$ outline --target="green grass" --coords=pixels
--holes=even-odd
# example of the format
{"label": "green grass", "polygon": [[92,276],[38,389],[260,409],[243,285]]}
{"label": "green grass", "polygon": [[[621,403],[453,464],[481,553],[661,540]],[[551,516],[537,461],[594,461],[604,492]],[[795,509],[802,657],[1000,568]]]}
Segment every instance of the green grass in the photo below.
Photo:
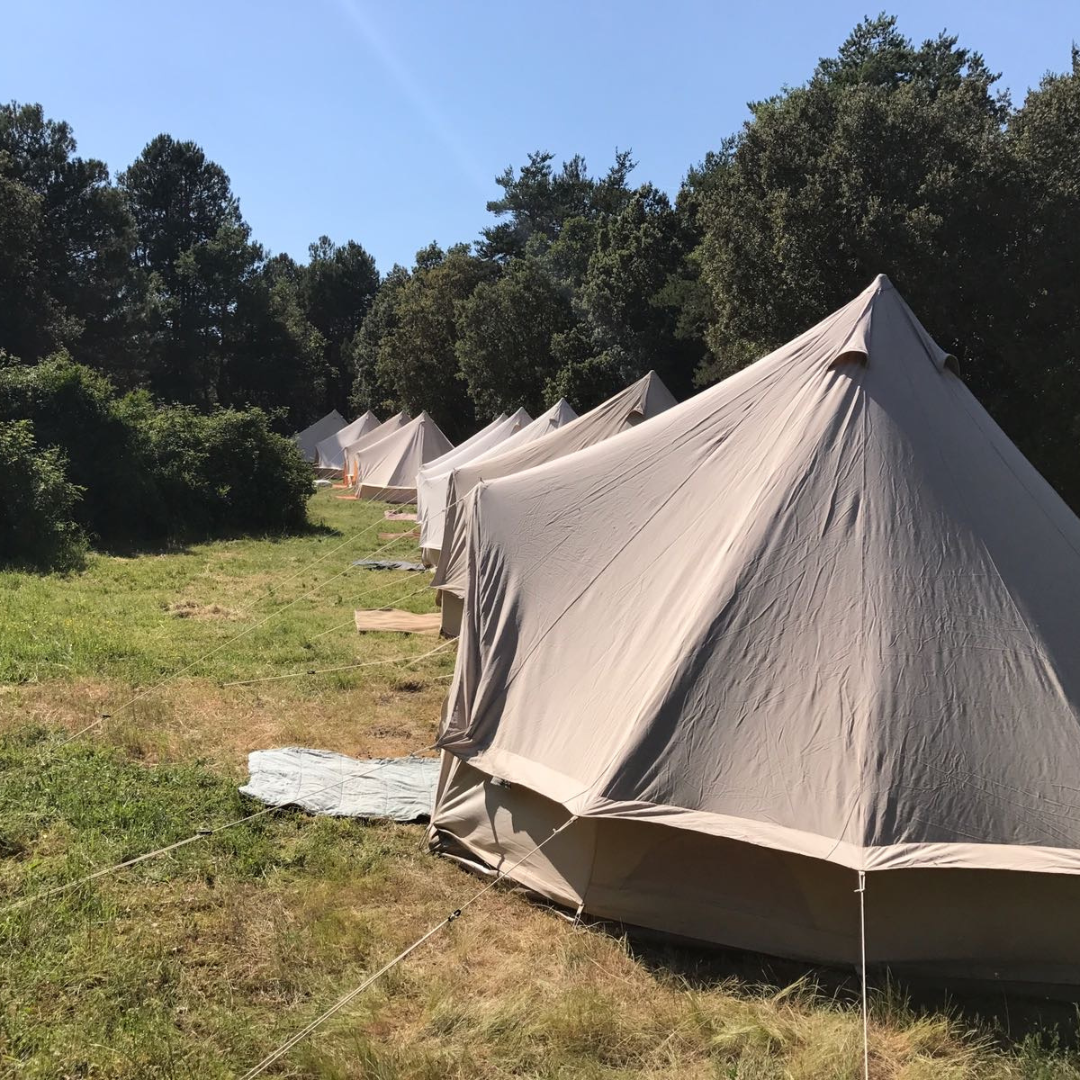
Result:
{"label": "green grass", "polygon": [[[336,501],[325,491],[313,500],[312,515],[325,531],[297,538],[209,544],[162,556],[92,558],[85,572],[65,577],[0,574],[0,1078],[117,1080],[235,1078],[475,892],[480,884],[452,864],[425,854],[421,827],[312,818],[289,810],[266,815],[139,865],[24,906],[10,906],[112,864],[245,816],[258,807],[239,794],[248,750],[291,742],[365,755],[402,753],[431,743],[452,662],[451,648],[406,670],[398,665],[240,687],[222,686],[233,679],[425,652],[436,641],[337,629],[379,584],[378,604],[420,585],[418,578],[354,570],[126,709],[124,703],[379,546],[374,533],[403,527],[382,521],[382,507]],[[706,959],[690,976],[685,954],[639,953],[615,935],[575,925],[511,892],[497,889],[271,1069],[268,1076],[333,1080],[510,1080],[859,1080],[862,1026],[857,1010],[802,982],[784,990],[711,974]],[[874,995],[871,1036],[874,1080],[1080,1080],[1080,1059],[1045,1037],[1013,1046],[955,1017],[916,1011],[888,993]],[[376,528],[313,570],[307,564],[369,523]],[[421,593],[401,606],[431,611],[431,596]],[[67,736],[106,713],[110,718],[72,742]],[[405,539],[392,552],[409,558],[416,548]]]}
{"label": "green grass", "polygon": [[[405,523],[384,521],[382,504],[343,502],[324,490],[312,501],[321,530],[308,536],[271,540],[240,540],[211,543],[174,554],[128,558],[92,555],[85,571],[65,577],[0,571],[0,681],[15,684],[57,678],[104,675],[137,685],[155,682],[224,644],[220,652],[194,668],[192,674],[222,679],[253,677],[315,662],[348,662],[354,643],[343,635],[317,636],[346,620],[355,606],[380,606],[418,588],[423,579],[413,573],[347,569],[349,563],[384,545],[376,533],[401,529]],[[275,618],[230,646],[228,640],[280,607],[297,600],[287,619]],[[386,546],[386,556],[415,558],[415,540],[401,540]],[[431,597],[422,593],[401,602],[410,611],[434,610]]]}

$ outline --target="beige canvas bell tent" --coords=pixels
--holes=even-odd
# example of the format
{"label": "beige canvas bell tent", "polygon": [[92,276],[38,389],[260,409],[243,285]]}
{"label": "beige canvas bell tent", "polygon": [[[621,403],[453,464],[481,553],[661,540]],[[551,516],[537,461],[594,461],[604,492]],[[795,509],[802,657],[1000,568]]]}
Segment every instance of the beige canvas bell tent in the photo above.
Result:
{"label": "beige canvas bell tent", "polygon": [[346,485],[352,487],[357,484],[359,468],[359,455],[365,449],[403,427],[410,422],[406,412],[399,412],[385,421],[377,428],[345,446],[343,450],[344,467],[343,480]]}
{"label": "beige canvas bell tent", "polygon": [[448,452],[454,446],[425,411],[385,438],[362,448],[358,454],[359,477],[356,492],[359,498],[398,503],[410,503],[416,500],[417,473],[424,464]]}
{"label": "beige canvas bell tent", "polygon": [[330,474],[342,474],[345,464],[345,447],[357,441],[378,428],[382,424],[374,413],[368,411],[317,444],[315,464],[318,472]]}
{"label": "beige canvas bell tent", "polygon": [[333,410],[322,418],[292,437],[299,447],[305,458],[313,464],[316,460],[318,444],[345,426],[346,422],[343,416],[337,410]]}
{"label": "beige canvas bell tent", "polygon": [[446,756],[431,829],[436,849],[489,866],[509,866],[576,814],[578,818],[510,876],[569,908],[688,937],[816,962],[857,962],[860,942],[859,881],[865,874],[866,957],[902,971],[1009,983],[1078,984],[1080,964],[1080,522],[990,418],[887,279],[880,277],[854,301],[763,360],[651,422],[567,458],[476,487],[469,497],[465,620],[440,742]]}
{"label": "beige canvas bell tent", "polygon": [[526,409],[520,408],[508,416],[504,414],[468,440],[423,467],[417,476],[417,510],[422,556],[426,565],[433,566],[437,564],[441,544],[450,474],[454,468],[476,459],[502,446],[515,434],[521,431],[533,421]]}
{"label": "beige canvas bell tent", "polygon": [[443,634],[455,635],[460,627],[461,606],[467,584],[467,570],[464,547],[464,517],[469,513],[464,498],[478,483],[508,476],[563,457],[607,440],[612,436],[660,414],[675,405],[675,400],[656,373],[650,370],[644,377],[590,411],[540,439],[502,448],[501,452],[467,463],[453,471],[448,487],[442,547],[432,584],[440,591]]}

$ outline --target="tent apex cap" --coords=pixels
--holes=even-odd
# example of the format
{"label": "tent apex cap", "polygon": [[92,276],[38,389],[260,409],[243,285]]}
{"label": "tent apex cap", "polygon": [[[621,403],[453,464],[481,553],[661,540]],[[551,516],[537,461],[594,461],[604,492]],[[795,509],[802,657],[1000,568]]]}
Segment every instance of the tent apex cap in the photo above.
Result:
{"label": "tent apex cap", "polygon": [[887,275],[883,274],[877,274],[873,280],[872,287],[878,290],[892,289],[893,285]]}

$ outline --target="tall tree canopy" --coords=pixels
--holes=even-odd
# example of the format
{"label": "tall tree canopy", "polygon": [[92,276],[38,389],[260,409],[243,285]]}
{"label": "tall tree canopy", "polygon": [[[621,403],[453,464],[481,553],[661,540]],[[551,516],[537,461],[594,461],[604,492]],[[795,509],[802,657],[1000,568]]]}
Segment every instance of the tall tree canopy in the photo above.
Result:
{"label": "tall tree canopy", "polygon": [[47,119],[40,105],[0,105],[0,349],[33,361],[58,348],[77,346],[89,362],[98,366],[130,364],[129,311],[138,304],[129,261],[135,238],[134,224],[122,194],[111,183],[105,163],[77,156],[74,136],[68,124]]}
{"label": "tall tree canopy", "polygon": [[151,387],[167,399],[208,405],[220,400],[228,323],[262,254],[242,217],[227,174],[195,144],[159,134],[119,178],[137,227],[136,264],[148,276],[154,303],[153,338],[149,360]]}
{"label": "tall tree canopy", "polygon": [[323,338],[323,357],[327,383],[324,401],[327,408],[344,408],[354,381],[355,372],[351,350],[353,341],[370,308],[379,285],[379,277],[374,260],[359,243],[351,241],[337,246],[325,235],[309,246],[309,261],[302,274],[303,307],[307,318]]}
{"label": "tall tree canopy", "polygon": [[470,433],[475,413],[457,364],[456,347],[458,338],[457,309],[480,283],[494,274],[493,265],[471,254],[468,245],[454,245],[445,253],[434,244],[417,255],[417,267],[396,293],[393,327],[378,344],[376,366],[380,382],[391,388],[397,404],[415,414],[425,408],[452,439],[459,439]]}

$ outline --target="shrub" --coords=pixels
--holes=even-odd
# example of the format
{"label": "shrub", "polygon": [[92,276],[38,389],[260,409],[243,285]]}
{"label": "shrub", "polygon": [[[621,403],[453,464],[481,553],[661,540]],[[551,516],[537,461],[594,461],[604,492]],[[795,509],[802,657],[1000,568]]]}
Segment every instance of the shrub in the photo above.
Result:
{"label": "shrub", "polygon": [[135,466],[136,441],[132,429],[117,413],[114,388],[106,377],[72,361],[66,353],[59,353],[35,365],[10,365],[0,368],[0,421],[31,420],[38,446],[60,448],[66,453],[68,477],[87,495],[73,507],[76,522],[96,541],[106,546],[127,543],[144,532],[145,479]]}
{"label": "shrub", "polygon": [[221,410],[206,415],[184,405],[148,410],[146,401],[129,397],[122,407],[127,416],[137,416],[144,470],[154,479],[156,526],[161,534],[176,538],[199,539],[214,535],[295,530],[306,524],[306,502],[312,491],[312,470],[291,441],[271,430],[269,417],[261,409]]}
{"label": "shrub", "polygon": [[[32,367],[0,361],[0,422],[28,421],[33,425],[12,440],[55,448],[55,452],[37,451],[42,469],[68,483],[72,491],[85,497],[56,498],[54,517],[63,507],[71,537],[81,529],[102,546],[113,549],[255,532],[277,532],[302,528],[306,522],[306,502],[313,490],[311,470],[292,441],[272,431],[272,418],[260,410],[220,410],[207,414],[182,406],[158,406],[144,390],[118,400],[111,382],[60,353]],[[38,519],[26,517],[25,529]]]}
{"label": "shrub", "polygon": [[56,448],[38,449],[31,421],[0,421],[0,563],[19,563],[38,566],[70,567],[77,563],[84,550],[83,538],[72,520],[73,512],[81,497],[81,490],[67,478],[64,453]]}

